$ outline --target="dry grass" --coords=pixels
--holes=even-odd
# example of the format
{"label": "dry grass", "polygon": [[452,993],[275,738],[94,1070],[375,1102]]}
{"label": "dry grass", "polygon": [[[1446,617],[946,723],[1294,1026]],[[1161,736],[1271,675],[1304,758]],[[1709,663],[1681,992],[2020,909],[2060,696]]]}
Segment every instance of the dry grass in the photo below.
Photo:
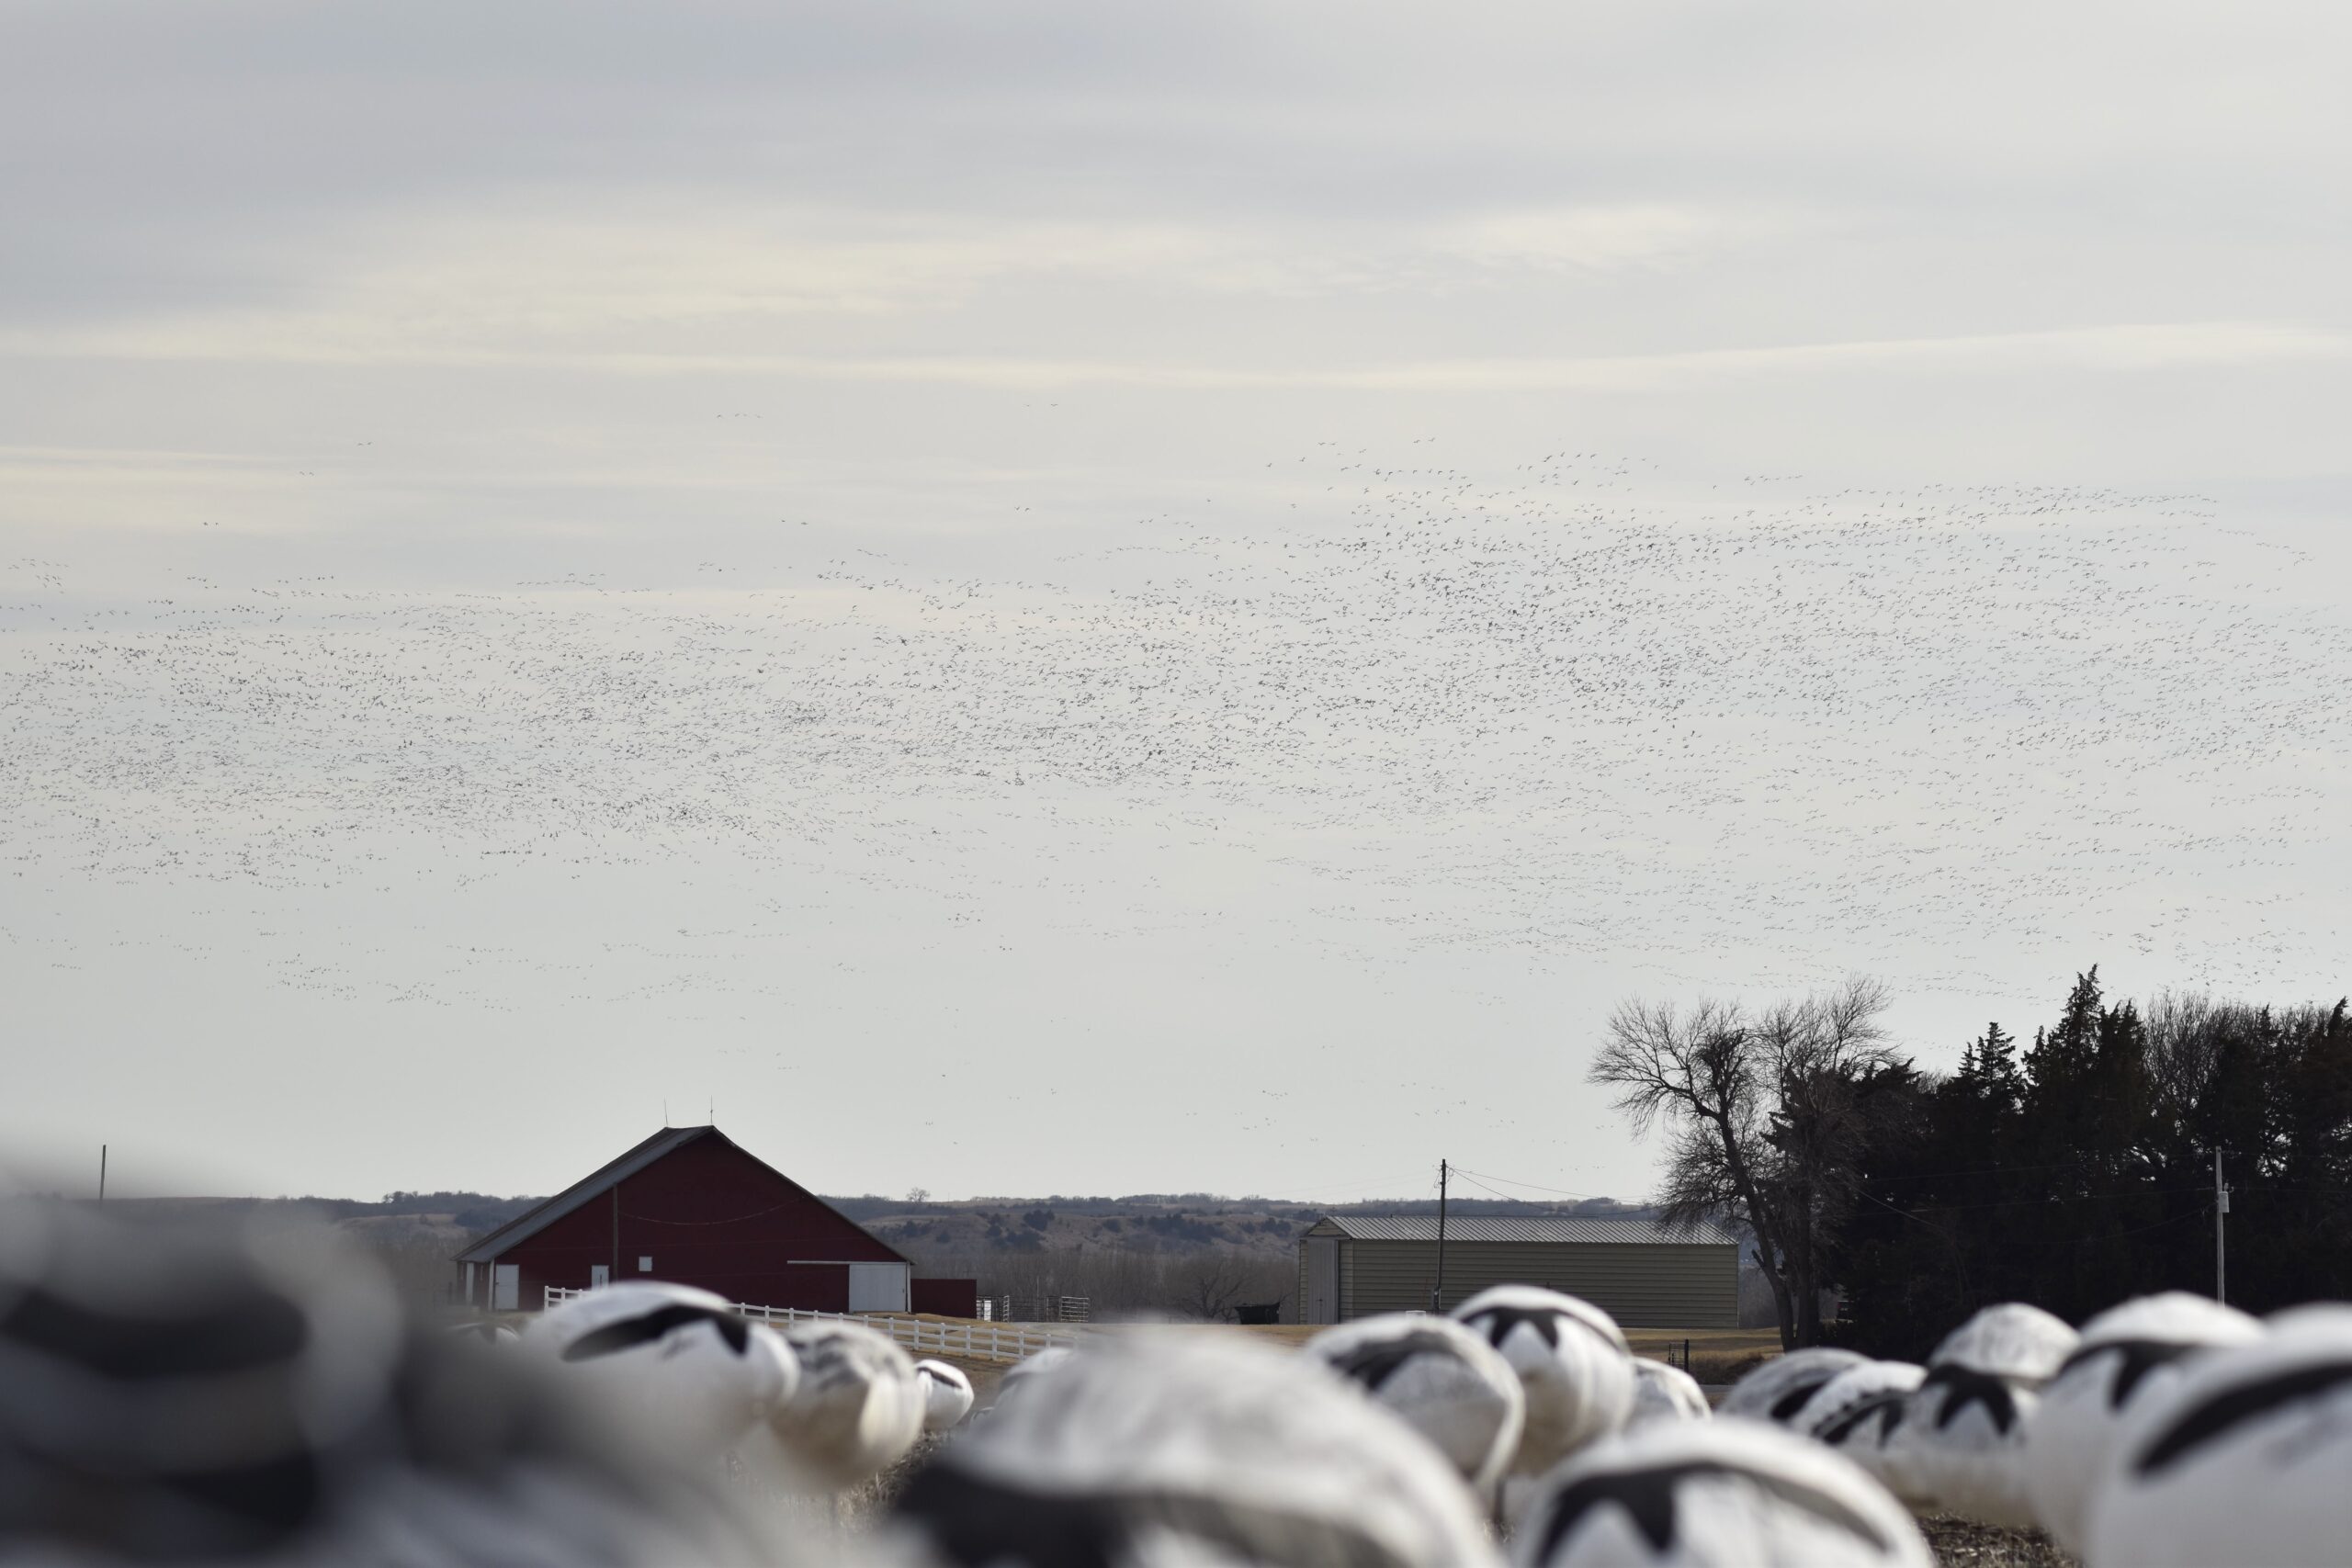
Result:
{"label": "dry grass", "polygon": [[1631,1328],[1624,1331],[1634,1355],[1679,1362],[1686,1345],[1690,1353],[1690,1371],[1702,1385],[1727,1385],[1781,1352],[1776,1329],[1690,1330]]}
{"label": "dry grass", "polygon": [[1623,1332],[1636,1355],[1661,1357],[1669,1346],[1679,1351],[1687,1341],[1694,1358],[1709,1356],[1777,1355],[1781,1348],[1776,1328],[1714,1329],[1690,1330],[1665,1328],[1628,1328]]}
{"label": "dry grass", "polygon": [[1979,1525],[1944,1516],[1934,1516],[1919,1521],[1939,1562],[1949,1568],[2080,1568],[2075,1559],[2062,1551],[2039,1532],[2018,1531]]}

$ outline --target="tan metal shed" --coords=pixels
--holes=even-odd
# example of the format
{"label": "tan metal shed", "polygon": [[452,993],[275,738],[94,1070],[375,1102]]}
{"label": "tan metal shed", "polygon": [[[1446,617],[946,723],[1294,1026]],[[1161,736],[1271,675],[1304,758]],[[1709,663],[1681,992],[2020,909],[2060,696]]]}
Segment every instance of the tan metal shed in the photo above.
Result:
{"label": "tan metal shed", "polygon": [[[1738,1244],[1733,1233],[1715,1224],[1673,1233],[1643,1217],[1451,1216],[1446,1223],[1442,1312],[1494,1283],[1545,1285],[1592,1301],[1627,1327],[1733,1328],[1738,1325]],[[1303,1322],[1335,1323],[1390,1312],[1430,1309],[1437,1280],[1438,1221],[1434,1215],[1326,1215],[1300,1236],[1299,1291]]]}

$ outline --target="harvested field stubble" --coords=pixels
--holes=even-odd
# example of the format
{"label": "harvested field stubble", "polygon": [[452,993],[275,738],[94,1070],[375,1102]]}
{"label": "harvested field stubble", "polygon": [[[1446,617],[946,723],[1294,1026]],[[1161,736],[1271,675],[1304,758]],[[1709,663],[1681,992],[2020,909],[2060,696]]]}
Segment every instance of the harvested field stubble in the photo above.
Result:
{"label": "harvested field stubble", "polygon": [[1921,1527],[1939,1562],[1947,1568],[2079,1568],[2078,1561],[2060,1549],[2041,1533],[1992,1528],[1942,1515],[1921,1519]]}

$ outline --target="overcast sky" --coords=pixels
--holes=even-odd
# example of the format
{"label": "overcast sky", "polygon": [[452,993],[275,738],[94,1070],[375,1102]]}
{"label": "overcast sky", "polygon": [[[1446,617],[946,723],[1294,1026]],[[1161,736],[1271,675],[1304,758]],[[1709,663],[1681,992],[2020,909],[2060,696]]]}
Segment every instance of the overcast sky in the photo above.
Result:
{"label": "overcast sky", "polygon": [[661,1124],[705,1117],[820,1190],[1421,1196],[1440,1158],[1546,1190],[1640,1196],[1656,1161],[1581,1081],[1602,1018],[1624,996],[1773,998],[1867,970],[1894,988],[1896,1036],[1938,1067],[1988,1018],[2029,1032],[2094,962],[2113,988],[2333,1001],[2352,927],[2345,424],[2352,410],[2351,23],[2340,6],[1374,6],[96,5],[0,8],[0,1158],[79,1182],[107,1141],[122,1190],[377,1194],[397,1186],[550,1191]]}

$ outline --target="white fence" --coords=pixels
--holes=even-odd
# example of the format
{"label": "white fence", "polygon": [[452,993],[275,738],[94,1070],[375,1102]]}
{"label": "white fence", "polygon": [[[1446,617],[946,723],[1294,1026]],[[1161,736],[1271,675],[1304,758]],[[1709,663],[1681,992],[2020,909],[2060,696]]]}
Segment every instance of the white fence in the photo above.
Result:
{"label": "white fence", "polygon": [[[814,1321],[854,1321],[882,1332],[912,1352],[955,1355],[969,1359],[1018,1361],[1050,1348],[1074,1348],[1079,1340],[1073,1333],[999,1323],[946,1323],[890,1314],[849,1314],[737,1303],[732,1309],[748,1319],[776,1325]],[[588,1293],[581,1290],[543,1286],[543,1307]]]}

